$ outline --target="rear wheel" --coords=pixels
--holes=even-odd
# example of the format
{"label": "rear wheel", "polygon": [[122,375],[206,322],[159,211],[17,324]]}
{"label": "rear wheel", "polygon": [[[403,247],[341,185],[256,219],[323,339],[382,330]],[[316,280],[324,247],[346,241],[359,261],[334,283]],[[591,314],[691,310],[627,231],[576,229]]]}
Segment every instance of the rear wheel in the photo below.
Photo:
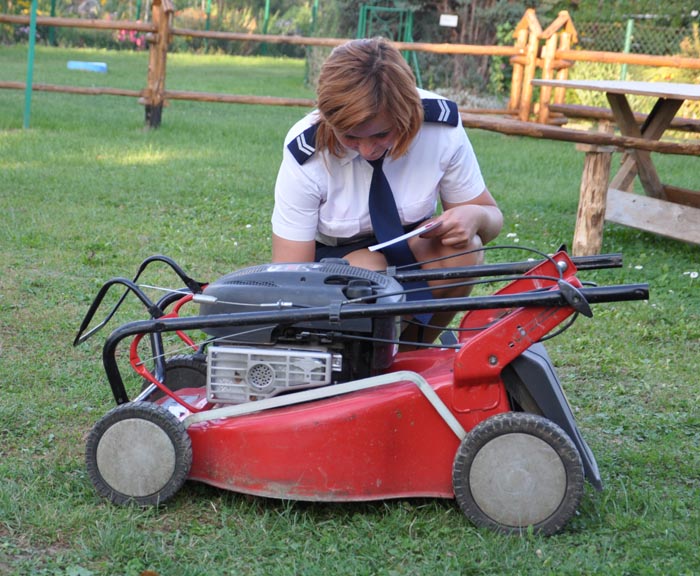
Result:
{"label": "rear wheel", "polygon": [[555,533],[562,529],[575,512],[583,494],[584,473],[580,455],[568,435],[556,424],[539,415],[515,412],[508,412],[485,420],[475,427],[463,440],[456,455],[453,468],[453,487],[458,504],[465,514],[474,524],[507,533],[517,533],[531,526],[536,533],[547,535]]}
{"label": "rear wheel", "polygon": [[86,449],[86,463],[89,476],[98,493],[115,504],[126,504],[132,502],[143,506],[158,505],[172,498],[185,482],[192,464],[192,451],[190,438],[182,423],[172,414],[158,405],[143,402],[123,404],[113,409],[95,424],[88,437]]}
{"label": "rear wheel", "polygon": [[[169,390],[174,392],[183,388],[200,388],[206,386],[207,370],[206,357],[202,354],[186,355],[188,354],[180,354],[172,357],[165,361],[165,365],[164,384]],[[166,395],[161,390],[156,389],[145,399],[149,402],[154,402]],[[144,384],[143,389],[147,388],[151,383],[146,381]]]}

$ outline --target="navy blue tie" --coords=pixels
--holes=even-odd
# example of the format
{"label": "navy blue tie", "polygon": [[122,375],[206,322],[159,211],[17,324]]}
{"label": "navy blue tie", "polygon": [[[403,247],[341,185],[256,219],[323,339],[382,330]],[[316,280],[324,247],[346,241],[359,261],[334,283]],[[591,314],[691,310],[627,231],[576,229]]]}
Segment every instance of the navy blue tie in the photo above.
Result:
{"label": "navy blue tie", "polygon": [[[382,168],[384,156],[376,160],[368,161],[373,168],[368,202],[371,222],[375,235],[380,244],[403,234],[404,230],[391,188]],[[380,249],[390,266],[408,266],[418,264],[406,240]],[[426,299],[432,296],[429,289],[413,292],[407,293],[407,300],[417,300]],[[403,284],[406,289],[421,288],[427,288],[428,284],[424,280]],[[431,315],[416,315],[416,318],[426,324]]]}
{"label": "navy blue tie", "polygon": [[[385,242],[403,234],[404,230],[391,188],[382,168],[384,156],[376,160],[368,161],[373,168],[373,173],[370,185],[369,202],[369,211],[374,232],[379,243]],[[403,241],[386,247],[380,250],[385,256],[390,266],[405,266],[417,263],[406,239]]]}

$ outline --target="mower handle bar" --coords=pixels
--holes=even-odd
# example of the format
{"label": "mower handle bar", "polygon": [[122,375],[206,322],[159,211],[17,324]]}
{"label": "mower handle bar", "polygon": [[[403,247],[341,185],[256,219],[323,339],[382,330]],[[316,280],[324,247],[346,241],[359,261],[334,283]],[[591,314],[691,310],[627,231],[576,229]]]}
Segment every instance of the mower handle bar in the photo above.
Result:
{"label": "mower handle bar", "polygon": [[[453,267],[433,269],[407,270],[391,267],[387,269],[386,274],[401,282],[410,282],[422,280],[446,280],[462,278],[480,278],[494,276],[503,276],[526,273],[532,268],[545,260],[543,259],[516,262]],[[578,271],[601,269],[618,268],[622,266],[622,255],[618,253],[586,256],[574,256],[570,258]],[[565,262],[557,262],[557,266],[561,272],[565,272],[566,268],[560,268]]]}
{"label": "mower handle bar", "polygon": [[[201,292],[206,283],[197,281],[188,276],[175,261],[165,255],[154,255],[144,260],[139,267],[136,274],[132,280],[119,277],[109,280],[102,286],[88,310],[73,342],[74,347],[81,344],[105,326],[112,318],[122,304],[130,290],[142,301],[153,319],[164,315],[164,307],[170,302],[165,298],[155,304],[136,284],[140,276],[152,262],[161,262],[167,264],[183,282],[189,291],[195,294]],[[462,278],[480,278],[525,273],[539,262],[534,260],[517,262],[445,268],[430,270],[400,270],[390,266],[385,273],[400,282],[410,282],[420,280],[446,280]],[[622,267],[622,255],[617,253],[599,255],[570,257],[577,270],[587,270]],[[86,331],[109,289],[116,284],[124,285],[126,289],[118,301],[102,321],[90,330]]]}
{"label": "mower handle bar", "polygon": [[525,293],[438,299],[415,302],[362,304],[337,304],[311,308],[229,313],[202,316],[163,318],[130,322],[114,330],[107,339],[103,348],[103,363],[115,400],[121,404],[129,401],[116,360],[116,350],[119,343],[129,336],[226,327],[303,322],[327,320],[331,323],[354,318],[409,315],[418,313],[530,307],[571,307],[577,310],[585,309],[589,303],[646,300],[649,294],[648,285],[644,284],[575,288],[566,282],[560,281],[558,288]]}
{"label": "mower handle bar", "polygon": [[[135,276],[132,280],[120,277],[113,278],[105,282],[94,299],[85,316],[72,345],[77,346],[92,336],[108,323],[123,303],[128,293],[133,292],[146,307],[153,319],[164,315],[163,299],[157,303],[152,302],[136,283],[147,267],[154,262],[161,262],[167,264],[183,282],[189,291],[193,293],[199,293],[206,284],[197,281],[188,276],[176,262],[167,256],[155,255],[144,260],[140,265]],[[126,289],[117,302],[102,321],[90,330],[86,331],[108,291],[115,285],[123,285]]]}

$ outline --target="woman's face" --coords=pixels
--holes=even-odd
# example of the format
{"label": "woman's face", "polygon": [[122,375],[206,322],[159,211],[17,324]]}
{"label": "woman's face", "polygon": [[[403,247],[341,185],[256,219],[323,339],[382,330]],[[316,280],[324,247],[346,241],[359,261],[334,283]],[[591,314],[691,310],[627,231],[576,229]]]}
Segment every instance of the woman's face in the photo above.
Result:
{"label": "woman's face", "polygon": [[336,136],[342,145],[356,152],[366,160],[371,161],[381,158],[393,145],[397,136],[395,128],[387,113],[381,113],[368,121],[361,124],[344,133],[340,133],[336,131]]}

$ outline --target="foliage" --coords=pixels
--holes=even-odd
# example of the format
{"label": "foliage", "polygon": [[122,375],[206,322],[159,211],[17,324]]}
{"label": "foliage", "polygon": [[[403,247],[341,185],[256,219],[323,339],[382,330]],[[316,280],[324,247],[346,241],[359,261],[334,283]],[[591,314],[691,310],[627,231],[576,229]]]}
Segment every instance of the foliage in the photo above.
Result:
{"label": "foliage", "polygon": [[[261,34],[265,32],[272,35],[291,35],[310,36],[312,28],[311,7],[308,3],[288,6],[284,12],[271,12],[268,22],[265,23],[264,11],[249,5],[223,11],[214,8],[209,16],[200,8],[190,7],[176,11],[174,22],[176,27],[197,30],[211,29],[239,33]],[[258,42],[235,42],[177,36],[173,40],[174,51],[181,52],[191,51],[196,52],[216,52],[242,55],[261,54],[300,57],[304,56],[304,48],[292,45],[278,44],[268,44],[262,45]]]}
{"label": "foliage", "polygon": [[[683,69],[668,67],[659,67],[657,68],[650,68],[642,72],[642,79],[649,81],[657,81],[674,82],[696,84],[700,83],[700,71],[696,69]],[[680,44],[680,56],[692,58],[700,58],[700,40],[699,27],[696,22],[692,28],[692,32],[691,36],[685,37]]]}
{"label": "foliage", "polygon": [[[255,11],[250,7],[243,7],[230,10],[223,14],[215,12],[209,17],[204,11],[198,8],[189,7],[176,12],[174,16],[174,26],[180,28],[204,31],[211,22],[216,23],[216,27],[213,26],[209,29],[219,29],[237,33],[260,33]],[[178,52],[194,52],[219,51],[223,53],[236,53],[242,55],[249,55],[255,53],[258,48],[258,43],[217,41],[195,37],[183,36],[175,36],[172,43],[173,51]]]}
{"label": "foliage", "polygon": [[576,22],[619,22],[632,18],[652,20],[659,26],[678,27],[685,27],[698,20],[697,5],[694,11],[687,1],[679,0],[672,1],[664,0],[562,0],[564,1],[546,2],[552,7],[552,11],[567,10]]}
{"label": "foliage", "polygon": [[[266,33],[274,35],[312,35],[311,1],[300,2],[286,0],[270,1],[269,21],[265,24],[265,0],[252,2],[214,3],[209,13],[204,9],[205,2],[184,5],[176,11],[174,20],[177,27],[199,30],[208,29],[242,33]],[[142,12],[137,15],[134,1],[126,2],[122,0],[66,0],[57,3],[56,16],[113,20],[147,20],[150,16],[147,2],[139,3]],[[226,42],[178,36],[172,42],[174,51],[217,52],[232,54],[252,54],[285,55],[295,57],[304,57],[304,47],[280,44],[269,44],[261,47],[260,43],[238,42]],[[111,49],[144,49],[143,35],[76,28],[62,27],[55,30],[58,45],[66,47],[88,47]],[[20,4],[13,5],[11,12],[29,13],[30,4],[29,0],[20,0]],[[28,29],[24,27],[13,27],[14,41],[25,41]],[[47,43],[49,39],[48,27],[39,26],[37,41]],[[39,13],[46,16],[50,14],[50,0],[40,0]],[[0,43],[7,32],[3,26],[0,30]]]}
{"label": "foliage", "polygon": [[[131,276],[140,260],[157,252],[172,255],[197,279],[210,280],[239,267],[268,260],[274,182],[284,134],[305,109],[172,101],[158,131],[143,130],[143,109],[133,98],[34,93],[30,130],[21,130],[23,93],[0,90],[0,239],[0,387],[0,573],[67,576],[173,574],[185,576],[296,574],[458,575],[700,574],[697,544],[700,539],[700,418],[697,383],[700,331],[697,247],[607,223],[603,251],[624,253],[623,268],[584,274],[586,279],[603,284],[650,282],[651,301],[595,306],[593,319],[580,318],[569,331],[546,343],[582,431],[597,458],[606,488],[601,494],[587,488],[579,513],[561,535],[506,537],[471,527],[451,500],[405,499],[372,503],[300,503],[242,496],[192,482],[167,506],[157,509],[114,508],[97,497],[86,474],[83,452],[89,428],[114,405],[100,363],[101,345],[111,328],[144,315],[139,308],[128,309],[93,340],[76,349],[70,342],[99,285],[112,276]],[[572,144],[469,131],[490,189],[504,210],[506,221],[499,243],[551,251],[572,238],[583,157]],[[311,97],[303,82],[303,60],[175,54],[169,60],[169,85],[174,89]],[[66,85],[108,85],[136,90],[143,86],[148,61],[146,53],[37,48],[36,81]],[[699,158],[662,156],[654,162],[666,182],[697,189]],[[26,47],[0,47],[0,80],[18,80],[26,66]],[[66,70],[66,60],[107,61],[110,73],[100,76]],[[488,253],[488,261],[514,260],[529,254],[506,249]],[[152,284],[168,286],[171,278],[155,277]]]}
{"label": "foliage", "polygon": [[[494,94],[505,94],[510,88],[512,72],[508,57],[494,56],[491,61],[489,80],[489,89]],[[507,45],[512,44],[512,40],[513,26],[507,22],[497,27],[497,45]]]}
{"label": "foliage", "polygon": [[[491,45],[496,43],[498,26],[514,26],[521,18],[525,10],[532,3],[509,0],[480,0],[466,3],[462,0],[431,1],[417,0],[406,0],[394,5],[413,14],[412,39],[417,42],[438,43],[457,43]],[[458,90],[470,87],[482,92],[488,84],[492,59],[486,57],[444,56],[419,52],[417,56],[421,74],[426,88],[447,87]],[[364,35],[366,31],[358,29],[358,16],[361,5],[372,4],[362,0],[336,0],[322,6],[319,23],[321,36],[350,37]],[[384,26],[389,32],[385,35],[396,40],[402,39],[396,32],[397,16],[379,14]],[[443,12],[459,16],[457,29],[438,26],[439,17]],[[379,24],[374,24],[373,30],[380,28]]]}

